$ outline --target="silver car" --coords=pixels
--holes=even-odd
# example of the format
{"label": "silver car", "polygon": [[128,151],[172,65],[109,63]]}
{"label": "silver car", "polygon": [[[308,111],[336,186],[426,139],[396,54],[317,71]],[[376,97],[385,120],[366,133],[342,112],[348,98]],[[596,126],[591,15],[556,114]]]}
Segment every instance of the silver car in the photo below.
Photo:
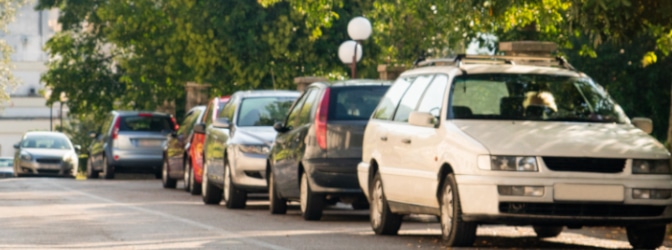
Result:
{"label": "silver car", "polygon": [[13,157],[0,157],[0,177],[13,177],[14,173],[13,168]]}
{"label": "silver car", "polygon": [[14,158],[14,176],[19,177],[29,175],[54,175],[75,177],[77,173],[78,163],[77,150],[79,150],[79,146],[73,145],[69,139],[65,134],[58,132],[26,132],[19,143],[13,146],[17,149]]}

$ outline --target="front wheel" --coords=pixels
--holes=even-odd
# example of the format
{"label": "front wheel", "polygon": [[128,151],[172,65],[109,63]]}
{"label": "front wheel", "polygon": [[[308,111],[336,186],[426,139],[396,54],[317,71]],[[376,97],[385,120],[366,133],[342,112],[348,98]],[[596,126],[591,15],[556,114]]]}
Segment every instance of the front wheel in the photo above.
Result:
{"label": "front wheel", "polygon": [[626,228],[628,240],[632,247],[636,249],[654,249],[660,247],[663,243],[665,237],[666,231],[666,225],[662,224],[663,225],[641,226],[629,226]]}
{"label": "front wheel", "polygon": [[87,179],[94,179],[99,177],[99,172],[93,169],[93,166],[91,157],[89,157],[87,161],[86,174]]}
{"label": "front wheel", "polygon": [[442,239],[450,246],[471,246],[475,240],[477,224],[463,221],[460,201],[456,182],[453,174],[449,174],[445,177],[440,199],[440,221],[442,232]]}
{"label": "front wheel", "polygon": [[161,173],[163,187],[172,189],[176,188],[177,182],[177,180],[175,179],[170,178],[169,174],[169,170],[168,161],[166,160],[164,160]]}
{"label": "front wheel", "polygon": [[558,236],[563,230],[563,226],[533,226],[533,228],[538,238],[549,238]]}
{"label": "front wheel", "polygon": [[269,197],[270,204],[269,205],[269,209],[272,215],[273,214],[286,214],[287,210],[287,200],[280,197],[279,194],[276,189],[275,185],[275,181],[272,173],[268,174],[269,181],[268,185]]}
{"label": "front wheel", "polygon": [[183,187],[186,192],[190,192],[191,191],[190,188],[191,182],[190,184],[191,174],[191,166],[190,159],[186,159],[186,162],[184,167],[183,182],[184,187]]}
{"label": "front wheel", "polygon": [[300,208],[303,216],[305,220],[312,221],[320,220],[323,212],[324,202],[325,198],[324,195],[318,194],[313,193],[310,187],[308,180],[307,174],[304,172],[302,175],[300,186]]}
{"label": "front wheel", "polygon": [[247,197],[247,193],[243,190],[236,187],[233,182],[232,175],[232,170],[230,165],[225,161],[225,172],[223,190],[223,194],[225,203],[227,208],[236,209],[240,209],[246,206]]}
{"label": "front wheel", "polygon": [[190,163],[189,166],[189,191],[191,195],[197,195],[201,194],[202,186],[197,183],[195,179],[195,171],[191,165]]}
{"label": "front wheel", "polygon": [[210,183],[208,176],[208,169],[207,165],[204,165],[203,168],[202,189],[202,199],[204,203],[208,205],[212,205],[219,204],[222,198],[222,190],[214,185],[215,184]]}
{"label": "front wheel", "polygon": [[370,220],[372,228],[377,235],[395,235],[397,234],[402,222],[403,215],[392,213],[390,209],[384,193],[382,181],[380,174],[376,173],[374,177],[373,184],[371,188],[370,215]]}

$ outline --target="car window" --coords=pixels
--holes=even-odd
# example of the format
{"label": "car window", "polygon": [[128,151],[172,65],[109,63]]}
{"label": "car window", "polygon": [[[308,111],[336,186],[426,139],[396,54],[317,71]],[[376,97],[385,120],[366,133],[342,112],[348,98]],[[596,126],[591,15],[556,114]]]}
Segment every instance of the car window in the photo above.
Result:
{"label": "car window", "polygon": [[628,119],[618,106],[599,85],[595,84],[590,78],[581,78],[565,76],[526,74],[481,74],[456,77],[451,89],[451,103],[452,117],[456,119],[503,119],[526,120],[575,121],[596,122],[610,122],[624,123]]}
{"label": "car window", "polygon": [[206,110],[201,122],[205,124],[206,126],[210,124],[213,121],[210,119],[213,115],[213,107],[215,102],[214,100],[210,102],[210,103],[206,109]]}
{"label": "car window", "polygon": [[223,107],[217,116],[217,118],[228,118],[230,122],[231,121],[233,120],[233,117],[238,106],[236,102],[234,101],[230,101],[228,104]]}
{"label": "car window", "polygon": [[393,85],[389,89],[381,100],[376,108],[372,117],[375,119],[386,120],[391,120],[393,116],[397,106],[401,98],[407,90],[410,84],[414,79],[412,78],[405,77],[397,79]]}
{"label": "car window", "polygon": [[295,97],[249,97],[241,100],[236,123],[237,126],[272,126],[277,121],[281,121],[285,116],[290,107],[296,99]]}
{"label": "car window", "polygon": [[12,167],[13,165],[13,159],[0,159],[0,167]]}
{"label": "car window", "polygon": [[299,116],[299,124],[303,124],[310,123],[311,113],[312,109],[315,105],[319,105],[319,103],[318,96],[322,96],[317,94],[321,93],[325,91],[321,91],[318,89],[314,89],[314,90],[307,94],[306,102],[303,105],[300,110],[301,110]]}
{"label": "car window", "polygon": [[418,107],[417,111],[424,112],[428,112],[436,117],[440,116],[443,99],[448,82],[448,76],[440,74],[436,76],[426,90]]}
{"label": "car window", "polygon": [[196,120],[202,111],[203,110],[197,109],[189,113],[184,120],[178,131],[178,134],[186,135],[187,134],[192,130]]}
{"label": "car window", "polygon": [[156,132],[169,131],[173,131],[173,126],[171,121],[169,117],[165,116],[143,115],[139,115],[137,116],[124,116],[120,118],[119,131],[149,131]]}
{"label": "car window", "polygon": [[399,121],[404,122],[408,121],[408,118],[411,112],[415,110],[422,95],[432,79],[432,75],[424,75],[416,78],[404,95],[394,116],[394,121]]}
{"label": "car window", "polygon": [[29,136],[25,138],[21,143],[21,148],[33,148],[54,149],[71,149],[70,144],[66,138],[61,137],[57,136],[43,135],[32,135],[34,136]]}
{"label": "car window", "polygon": [[356,87],[346,87],[332,88],[331,93],[328,117],[329,120],[368,120],[371,116],[372,113],[389,87],[390,86],[358,86]]}
{"label": "car window", "polygon": [[285,126],[289,128],[293,128],[298,126],[300,123],[299,116],[301,112],[302,108],[302,107],[306,101],[309,94],[313,93],[318,92],[316,88],[309,88],[304,93],[297,101],[294,105],[289,113],[285,122]]}

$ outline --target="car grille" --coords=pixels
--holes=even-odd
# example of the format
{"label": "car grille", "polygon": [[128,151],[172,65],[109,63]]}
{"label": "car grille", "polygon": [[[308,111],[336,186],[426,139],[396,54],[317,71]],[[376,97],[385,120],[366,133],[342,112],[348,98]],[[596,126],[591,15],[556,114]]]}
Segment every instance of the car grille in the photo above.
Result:
{"label": "car grille", "polygon": [[604,173],[621,173],[625,167],[625,159],[601,158],[579,158],[557,157],[542,157],[545,164],[550,170],[555,171],[585,172]]}
{"label": "car grille", "polygon": [[35,160],[39,163],[46,164],[59,164],[61,163],[61,159],[59,158],[39,158]]}
{"label": "car grille", "polygon": [[607,216],[628,217],[636,217],[661,216],[666,206],[629,205],[615,204],[579,204],[566,203],[561,204],[551,203],[532,203],[510,202],[501,202],[499,205],[499,211],[502,213],[517,214],[540,215],[571,216],[594,216],[603,217]]}

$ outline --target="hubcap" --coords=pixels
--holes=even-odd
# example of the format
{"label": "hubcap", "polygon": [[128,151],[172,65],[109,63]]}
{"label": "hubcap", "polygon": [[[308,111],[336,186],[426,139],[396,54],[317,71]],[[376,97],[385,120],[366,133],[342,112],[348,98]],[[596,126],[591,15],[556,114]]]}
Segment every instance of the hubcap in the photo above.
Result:
{"label": "hubcap", "polygon": [[162,169],[162,179],[164,183],[167,183],[168,181],[167,164],[164,160],[164,163]]}
{"label": "hubcap", "polygon": [[207,170],[208,169],[207,166],[204,165],[203,168],[203,174],[201,186],[202,188],[202,194],[204,197],[207,196],[207,187],[208,183]]}
{"label": "hubcap", "polygon": [[229,201],[230,195],[229,196],[231,182],[230,179],[231,177],[230,168],[227,163],[227,166],[225,166],[225,175],[223,193],[224,191],[224,199],[225,201]]}
{"label": "hubcap", "polygon": [[187,163],[185,167],[185,170],[183,176],[183,181],[184,179],[185,186],[189,186],[189,174],[191,170],[190,165],[190,163]]}
{"label": "hubcap", "polygon": [[448,236],[452,229],[453,211],[454,213],[453,200],[453,191],[451,186],[447,185],[445,190],[443,194],[441,208],[441,225],[444,236]]}
{"label": "hubcap", "polygon": [[372,195],[372,200],[370,209],[371,211],[371,221],[374,227],[377,228],[380,226],[382,219],[383,196],[382,195],[382,185],[379,179],[374,183],[374,187]]}
{"label": "hubcap", "polygon": [[308,191],[308,187],[306,174],[304,173],[302,176],[300,188],[300,208],[302,213],[305,213],[307,205]]}

